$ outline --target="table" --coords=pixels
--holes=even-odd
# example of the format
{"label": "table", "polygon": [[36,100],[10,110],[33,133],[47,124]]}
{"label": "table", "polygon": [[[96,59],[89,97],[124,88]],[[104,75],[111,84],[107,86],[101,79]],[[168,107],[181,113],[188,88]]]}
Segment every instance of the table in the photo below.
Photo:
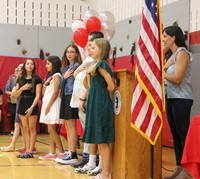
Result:
{"label": "table", "polygon": [[184,168],[186,168],[195,179],[200,179],[200,115],[198,116],[194,116],[191,121],[191,122],[186,139],[181,163]]}

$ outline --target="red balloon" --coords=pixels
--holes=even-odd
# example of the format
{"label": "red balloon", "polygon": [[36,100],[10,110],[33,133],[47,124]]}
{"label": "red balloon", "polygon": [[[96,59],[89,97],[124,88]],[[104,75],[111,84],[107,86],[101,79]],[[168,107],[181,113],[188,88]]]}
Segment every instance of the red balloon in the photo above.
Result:
{"label": "red balloon", "polygon": [[100,31],[101,29],[101,21],[99,20],[100,19],[94,16],[93,16],[89,18],[88,19],[86,22],[86,28],[88,32],[89,33],[95,31]]}
{"label": "red balloon", "polygon": [[86,29],[80,28],[76,30],[73,35],[74,42],[79,46],[83,48],[85,47],[88,41],[88,33]]}

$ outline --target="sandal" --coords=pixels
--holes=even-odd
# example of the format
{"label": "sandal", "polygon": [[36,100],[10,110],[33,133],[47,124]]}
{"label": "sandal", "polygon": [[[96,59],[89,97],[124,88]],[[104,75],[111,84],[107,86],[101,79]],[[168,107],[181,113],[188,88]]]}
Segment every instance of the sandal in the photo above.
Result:
{"label": "sandal", "polygon": [[19,155],[17,155],[17,158],[34,158],[33,154],[29,152],[24,152],[26,153],[23,153]]}
{"label": "sandal", "polygon": [[87,173],[95,168],[95,167],[96,166],[92,167],[87,164],[81,168],[76,168],[75,171],[77,173],[83,174],[87,174]]}
{"label": "sandal", "polygon": [[92,170],[88,171],[88,173],[86,174],[91,175],[96,175],[100,173],[101,173],[102,169],[103,168],[101,168],[98,166],[96,167]]}
{"label": "sandal", "polygon": [[6,152],[14,152],[15,148],[14,150],[14,147],[0,147],[0,150]]}

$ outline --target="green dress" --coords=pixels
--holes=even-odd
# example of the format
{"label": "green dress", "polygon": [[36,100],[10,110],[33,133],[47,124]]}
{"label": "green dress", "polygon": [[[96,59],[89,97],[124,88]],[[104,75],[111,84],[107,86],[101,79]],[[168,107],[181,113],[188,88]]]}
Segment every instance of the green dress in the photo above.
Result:
{"label": "green dress", "polygon": [[103,60],[100,60],[97,65],[96,70],[97,73],[96,76],[90,76],[90,86],[86,111],[86,122],[83,140],[84,142],[89,143],[99,144],[106,143],[113,143],[115,139],[114,136],[114,115],[113,104],[109,95],[109,93],[107,89],[107,84],[104,78],[100,74],[98,70],[98,68],[102,68],[107,70],[106,71],[112,76],[113,75],[112,71],[107,62]]}

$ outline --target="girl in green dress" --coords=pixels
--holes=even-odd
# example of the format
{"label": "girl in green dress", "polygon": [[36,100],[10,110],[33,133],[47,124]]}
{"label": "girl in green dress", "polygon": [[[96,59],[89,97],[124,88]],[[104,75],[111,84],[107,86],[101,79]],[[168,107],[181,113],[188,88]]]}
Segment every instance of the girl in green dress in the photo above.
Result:
{"label": "girl in green dress", "polygon": [[115,88],[112,78],[113,73],[108,63],[109,56],[110,50],[110,44],[107,40],[103,39],[97,39],[92,43],[91,50],[91,56],[94,60],[94,61],[89,68],[86,76],[84,79],[84,86],[89,89],[88,101],[87,105],[86,114],[86,123],[84,135],[83,140],[84,142],[89,143],[97,144],[100,152],[102,163],[103,168],[101,174],[100,174],[94,178],[111,179],[110,162],[110,146],[109,144],[114,142],[114,114],[112,101],[110,97]]}

